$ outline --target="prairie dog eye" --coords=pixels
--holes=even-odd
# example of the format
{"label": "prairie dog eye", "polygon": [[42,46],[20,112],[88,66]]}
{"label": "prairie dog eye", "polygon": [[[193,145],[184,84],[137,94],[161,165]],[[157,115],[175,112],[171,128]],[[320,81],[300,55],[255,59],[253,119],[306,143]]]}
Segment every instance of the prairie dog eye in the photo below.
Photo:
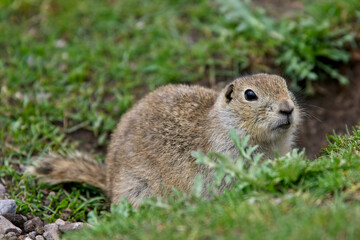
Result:
{"label": "prairie dog eye", "polygon": [[258,98],[256,94],[250,89],[249,89],[245,91],[244,95],[246,100],[249,101],[256,101]]}

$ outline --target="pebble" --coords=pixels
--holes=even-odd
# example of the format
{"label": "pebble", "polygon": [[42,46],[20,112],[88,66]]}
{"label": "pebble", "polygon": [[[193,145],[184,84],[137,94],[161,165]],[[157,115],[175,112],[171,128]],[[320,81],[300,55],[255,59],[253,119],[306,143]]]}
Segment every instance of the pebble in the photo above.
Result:
{"label": "pebble", "polygon": [[28,235],[31,239],[35,239],[35,238],[38,233],[35,231],[31,231],[33,232],[28,233]]}
{"label": "pebble", "polygon": [[65,225],[67,222],[65,222],[65,221],[61,219],[57,219],[55,222],[55,224],[57,224],[59,226]]}
{"label": "pebble", "polygon": [[83,228],[83,225],[85,225],[81,222],[77,222],[73,223],[65,223],[64,225],[60,225],[59,228],[59,230],[63,233],[71,231],[79,230],[79,229]]}
{"label": "pebble", "polygon": [[41,235],[37,235],[35,238],[35,240],[44,240],[44,237]]}
{"label": "pebble", "polygon": [[57,224],[53,223],[49,224],[46,224],[44,227],[44,232],[43,236],[48,240],[59,240],[59,228]]}
{"label": "pebble", "polygon": [[16,204],[15,200],[10,199],[8,200],[0,200],[0,215],[8,213],[13,214],[17,213],[16,212]]}
{"label": "pebble", "polygon": [[18,234],[21,234],[22,230],[14,225],[7,219],[4,217],[0,215],[0,233],[5,234],[5,237],[7,237],[6,233],[14,232]]}
{"label": "pebble", "polygon": [[24,223],[24,231],[28,233],[34,231],[35,231],[39,234],[42,234],[44,231],[44,227],[43,223],[39,217],[35,217],[35,218],[29,220]]}
{"label": "pebble", "polygon": [[0,185],[0,200],[5,199],[5,195],[6,191],[5,187],[1,184]]}
{"label": "pebble", "polygon": [[[91,225],[80,222],[71,223],[62,219],[58,219],[53,223],[44,225],[43,221],[38,217],[34,217],[29,214],[28,218],[20,214],[15,214],[16,206],[16,202],[10,199],[4,200],[0,200],[0,240],[5,239],[28,240],[60,240],[60,234],[81,229],[85,226],[91,227]],[[0,198],[2,193],[2,186],[0,183]]]}
{"label": "pebble", "polygon": [[5,239],[17,239],[17,236],[15,232],[7,232],[9,233],[5,234]]}

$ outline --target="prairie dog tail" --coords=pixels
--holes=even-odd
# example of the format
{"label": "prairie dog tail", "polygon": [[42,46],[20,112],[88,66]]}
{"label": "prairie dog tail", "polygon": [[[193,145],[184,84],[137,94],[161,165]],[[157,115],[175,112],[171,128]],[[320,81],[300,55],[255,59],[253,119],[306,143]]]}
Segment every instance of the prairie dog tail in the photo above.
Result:
{"label": "prairie dog tail", "polygon": [[99,188],[106,193],[107,192],[106,185],[106,176],[105,165],[99,163],[95,161],[88,156],[79,152],[75,152],[65,156],[61,155],[51,154],[36,158],[34,165],[27,168],[25,173],[35,175],[39,178],[45,182],[49,183],[54,184],[65,182],[74,182],[85,183],[93,186]]}

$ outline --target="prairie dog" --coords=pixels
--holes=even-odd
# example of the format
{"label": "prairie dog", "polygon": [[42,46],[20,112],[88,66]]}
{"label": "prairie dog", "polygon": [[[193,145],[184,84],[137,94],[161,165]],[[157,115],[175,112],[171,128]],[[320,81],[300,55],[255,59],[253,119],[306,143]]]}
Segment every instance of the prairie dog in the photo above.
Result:
{"label": "prairie dog", "polygon": [[288,152],[292,146],[294,134],[300,122],[300,111],[293,95],[288,89],[285,80],[277,75],[265,74],[255,74],[234,80],[219,92],[199,86],[170,85],[159,88],[142,99],[123,116],[112,136],[104,166],[81,154],[68,156],[48,155],[37,159],[37,167],[30,167],[29,171],[37,175],[44,180],[51,183],[67,182],[71,181],[87,183],[98,187],[107,193],[112,203],[118,203],[121,199],[125,198],[136,206],[140,203],[142,198],[155,195],[163,196],[173,187],[186,192],[190,192],[196,175],[204,172],[205,166],[201,166],[194,163],[195,159],[191,155],[191,151],[215,152],[230,154],[235,158],[239,153],[228,135],[231,127],[242,137],[250,135],[250,144],[259,145],[258,151],[264,153],[265,158],[273,158],[276,151],[280,156]]}

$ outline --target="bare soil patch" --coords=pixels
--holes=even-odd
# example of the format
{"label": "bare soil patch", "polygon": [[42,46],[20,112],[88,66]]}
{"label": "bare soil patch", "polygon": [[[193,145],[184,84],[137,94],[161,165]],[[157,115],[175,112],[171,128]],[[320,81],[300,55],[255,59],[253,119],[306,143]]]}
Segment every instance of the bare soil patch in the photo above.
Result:
{"label": "bare soil patch", "polygon": [[298,137],[298,147],[305,148],[308,156],[312,158],[316,156],[320,152],[321,148],[327,146],[327,135],[335,133],[340,134],[346,133],[347,129],[351,132],[353,126],[354,126],[360,121],[360,57],[358,53],[354,51],[352,61],[344,66],[340,66],[341,72],[343,74],[349,78],[350,82],[349,86],[341,86],[335,81],[327,81],[324,83],[316,85],[316,95],[306,98],[303,105],[309,116],[305,118]]}

